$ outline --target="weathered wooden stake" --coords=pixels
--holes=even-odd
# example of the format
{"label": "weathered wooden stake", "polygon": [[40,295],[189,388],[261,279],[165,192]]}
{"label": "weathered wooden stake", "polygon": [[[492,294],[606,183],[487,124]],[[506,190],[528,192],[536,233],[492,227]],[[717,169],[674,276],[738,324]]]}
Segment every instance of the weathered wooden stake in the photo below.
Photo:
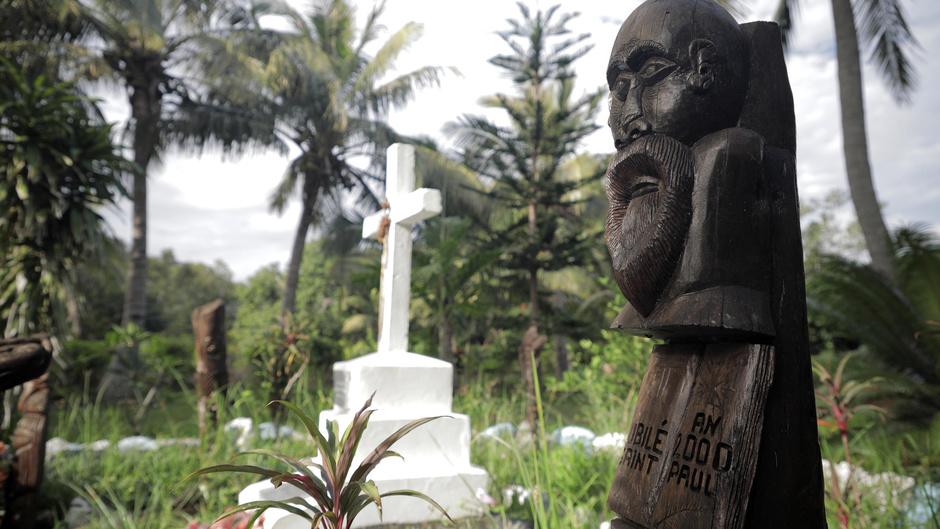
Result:
{"label": "weathered wooden stake", "polygon": [[228,375],[226,361],[225,305],[223,300],[217,299],[194,310],[192,314],[192,323],[195,339],[196,373],[196,384],[198,399],[198,417],[200,433],[205,434],[209,428],[217,425],[218,408],[215,392],[223,392],[228,383]]}

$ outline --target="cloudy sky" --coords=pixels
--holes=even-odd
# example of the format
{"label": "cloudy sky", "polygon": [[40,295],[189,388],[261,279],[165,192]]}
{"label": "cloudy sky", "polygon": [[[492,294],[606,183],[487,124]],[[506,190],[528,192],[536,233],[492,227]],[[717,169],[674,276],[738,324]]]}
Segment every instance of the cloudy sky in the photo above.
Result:
{"label": "cloudy sky", "polygon": [[[199,157],[170,151],[150,174],[150,254],[171,248],[179,260],[211,263],[221,259],[232,269],[237,279],[244,279],[263,265],[286,262],[300,209],[295,203],[280,217],[268,212],[267,198],[281,176],[290,156],[260,152],[230,160],[210,151]],[[935,0],[907,1],[909,20],[921,47],[916,60],[920,83],[911,103],[898,108],[871,67],[865,69],[865,92],[873,171],[880,200],[884,203],[890,225],[920,221],[940,227],[940,190],[936,163],[940,158],[940,133],[935,125],[940,116],[940,65],[933,56],[940,53],[940,3]],[[486,60],[506,49],[494,32],[506,28],[505,19],[518,16],[516,4],[508,0],[388,0],[383,22],[392,31],[411,20],[424,24],[424,35],[403,57],[397,67],[400,73],[424,65],[455,66],[461,75],[447,77],[439,88],[422,91],[416,101],[390,115],[390,124],[405,134],[430,134],[446,144],[441,127],[463,113],[479,113],[478,100],[485,95],[510,89],[509,82]],[[798,161],[800,192],[803,198],[821,197],[831,190],[847,188],[842,157],[832,20],[829,2],[808,0],[802,2],[798,28],[788,62],[795,100],[798,134]],[[577,66],[579,88],[584,91],[603,84],[607,57],[620,23],[641,0],[584,0],[562,3],[562,10],[582,13],[570,26],[577,32],[588,32],[595,47]],[[107,214],[115,234],[129,240],[129,203]],[[777,0],[755,0],[741,21],[770,19]],[[122,93],[104,94],[107,116],[119,121],[128,114]],[[612,151],[606,128],[591,136],[584,147],[593,152]],[[358,2],[360,18],[364,17],[373,2]],[[547,9],[557,1],[527,2]],[[598,118],[606,123],[605,109]],[[301,7],[304,0],[292,0]]]}

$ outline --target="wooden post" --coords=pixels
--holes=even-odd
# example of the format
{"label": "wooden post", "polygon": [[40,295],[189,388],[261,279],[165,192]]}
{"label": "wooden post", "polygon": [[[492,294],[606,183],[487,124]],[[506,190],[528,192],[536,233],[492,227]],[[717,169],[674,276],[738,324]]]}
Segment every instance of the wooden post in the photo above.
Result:
{"label": "wooden post", "polygon": [[19,338],[0,340],[0,391],[9,389],[40,376],[47,370],[52,358],[51,345],[46,337],[38,337]]}
{"label": "wooden post", "polygon": [[198,399],[198,417],[200,433],[205,434],[209,428],[217,425],[218,412],[215,392],[224,390],[228,383],[228,375],[226,361],[226,344],[225,309],[223,300],[217,299],[194,310],[192,314],[192,323],[195,339],[196,373],[196,384]]}
{"label": "wooden post", "polygon": [[22,392],[16,408],[20,416],[12,433],[11,448],[15,457],[11,474],[3,484],[7,510],[2,522],[2,528],[32,528],[35,523],[35,517],[40,507],[38,492],[43,479],[49,398],[48,369],[51,359],[52,345],[46,336],[0,340],[0,387],[5,390],[22,383]]}
{"label": "wooden post", "polygon": [[740,25],[714,0],[648,0],[632,13],[618,32],[605,76],[611,91],[610,125],[618,152],[607,171],[609,208],[606,236],[615,280],[628,301],[613,327],[666,341],[652,352],[625,449],[609,497],[609,506],[618,516],[611,525],[616,529],[821,529],[826,527],[821,466],[809,355],[796,174],[795,117],[778,26],[763,22]]}

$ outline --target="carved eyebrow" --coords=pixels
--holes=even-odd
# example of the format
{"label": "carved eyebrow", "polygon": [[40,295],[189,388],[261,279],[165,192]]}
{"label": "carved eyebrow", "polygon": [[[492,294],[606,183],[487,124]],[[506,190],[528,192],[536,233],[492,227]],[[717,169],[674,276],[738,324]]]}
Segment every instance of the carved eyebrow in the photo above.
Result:
{"label": "carved eyebrow", "polygon": [[657,55],[670,58],[669,52],[660,44],[654,41],[639,41],[631,43],[626,55],[625,62],[632,70],[636,70],[641,67],[643,62],[649,57],[653,55]]}

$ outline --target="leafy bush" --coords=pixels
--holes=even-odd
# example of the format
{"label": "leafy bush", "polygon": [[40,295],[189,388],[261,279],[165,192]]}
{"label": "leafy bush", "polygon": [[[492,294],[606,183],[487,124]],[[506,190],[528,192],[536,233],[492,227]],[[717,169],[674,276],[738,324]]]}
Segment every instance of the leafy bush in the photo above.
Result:
{"label": "leafy bush", "polygon": [[807,298],[810,319],[834,338],[848,338],[862,345],[873,369],[891,382],[892,411],[896,417],[928,424],[940,408],[940,310],[940,241],[923,227],[902,228],[895,234],[896,258],[898,273],[897,285],[893,285],[868,265],[837,256],[820,256],[816,265],[808,269]]}
{"label": "leafy bush", "polygon": [[140,353],[142,358],[147,365],[156,370],[178,374],[181,380],[190,380],[195,371],[194,344],[194,339],[192,335],[182,335],[170,336],[163,334],[154,334],[140,344]]}
{"label": "leafy bush", "polygon": [[113,346],[104,340],[70,340],[63,343],[62,363],[54,362],[51,368],[55,384],[53,388],[57,394],[65,396],[72,395],[79,395],[87,388],[98,388],[113,351]]}
{"label": "leafy bush", "polygon": [[107,241],[101,210],[115,203],[124,193],[120,178],[127,165],[113,141],[111,125],[101,122],[94,101],[81,95],[73,83],[64,83],[30,72],[0,56],[0,136],[4,143],[0,151],[0,313],[6,336],[53,331],[61,336],[66,334],[67,305],[74,305],[75,271],[79,264],[97,257]]}

